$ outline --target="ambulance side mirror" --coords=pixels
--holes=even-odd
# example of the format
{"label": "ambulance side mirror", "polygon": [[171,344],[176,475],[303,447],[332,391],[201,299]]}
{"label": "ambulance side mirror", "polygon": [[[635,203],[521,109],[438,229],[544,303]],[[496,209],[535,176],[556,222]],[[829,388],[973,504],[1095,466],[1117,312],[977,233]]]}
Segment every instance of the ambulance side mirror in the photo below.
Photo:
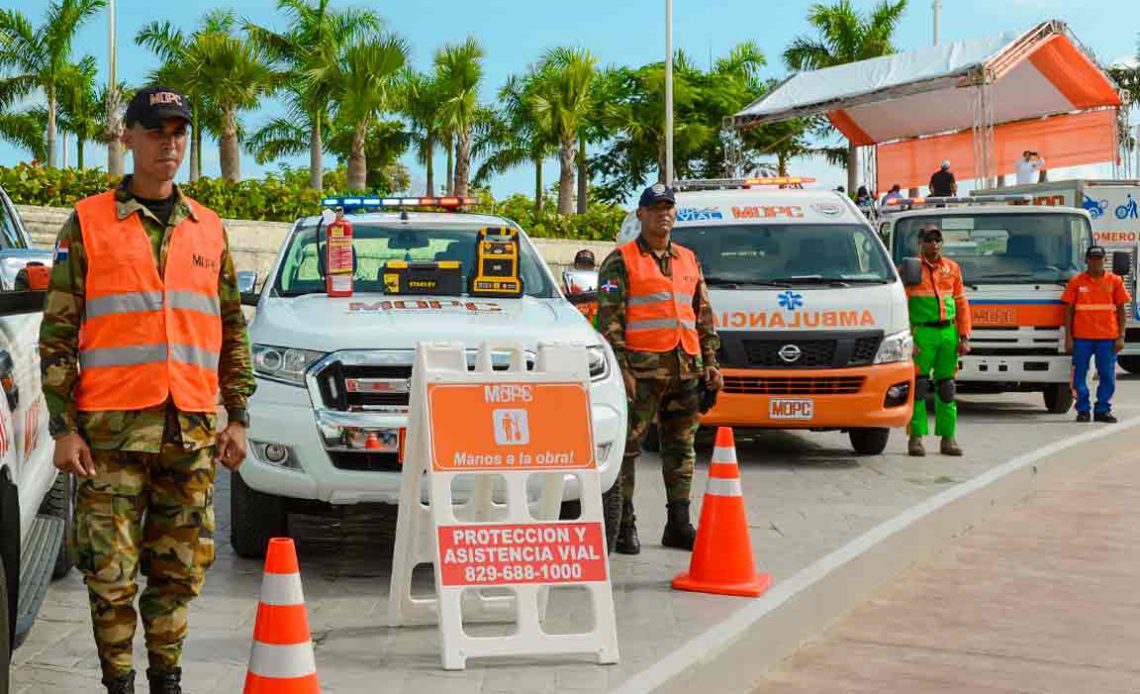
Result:
{"label": "ambulance side mirror", "polygon": [[259,299],[259,295],[256,291],[256,286],[259,274],[255,271],[244,270],[237,272],[237,284],[241,297],[241,304],[247,306],[256,306]]}
{"label": "ambulance side mirror", "polygon": [[1132,274],[1131,259],[1129,253],[1119,252],[1112,253],[1112,273],[1121,276],[1127,276]]}
{"label": "ambulance side mirror", "polygon": [[898,268],[901,279],[904,285],[909,287],[921,284],[922,280],[922,266],[921,261],[917,258],[905,258],[899,264]]}

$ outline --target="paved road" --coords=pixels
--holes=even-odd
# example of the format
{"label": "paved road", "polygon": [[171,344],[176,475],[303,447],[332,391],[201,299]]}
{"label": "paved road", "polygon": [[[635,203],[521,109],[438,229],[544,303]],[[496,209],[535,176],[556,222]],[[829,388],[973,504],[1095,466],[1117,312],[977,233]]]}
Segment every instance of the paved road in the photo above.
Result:
{"label": "paved road", "polygon": [[[395,512],[386,508],[355,509],[339,518],[293,518],[292,530],[299,538],[300,561],[324,692],[371,692],[379,682],[391,692],[553,692],[608,689],[651,666],[693,636],[715,626],[745,604],[741,600],[670,591],[668,581],[687,566],[689,555],[657,546],[664,519],[663,490],[657,460],[650,455],[641,459],[637,500],[644,551],[638,558],[614,557],[612,569],[622,663],[602,668],[587,660],[470,662],[468,671],[448,674],[439,668],[437,631],[433,628],[391,630],[384,625]],[[737,441],[756,562],[778,582],[910,506],[1020,454],[1087,429],[1065,416],[1045,414],[1038,395],[969,398],[963,406],[962,441],[968,452],[964,458],[907,458],[904,438],[896,433],[884,455],[859,459],[850,453],[844,434],[770,432]],[[260,563],[236,558],[228,546],[228,480],[223,473],[218,495],[219,558],[192,613],[192,635],[185,651],[185,669],[190,691],[239,691],[245,671],[260,578]],[[29,641],[15,654],[15,693],[99,692],[84,589],[74,574],[55,584]],[[559,624],[581,624],[584,609],[568,595],[557,598],[552,612]],[[1124,417],[1140,413],[1140,381],[1123,382],[1117,408]],[[706,459],[702,457],[694,489],[703,491]],[[140,633],[135,647],[139,668],[146,667]]]}
{"label": "paved road", "polygon": [[1005,693],[1137,692],[1140,688],[1140,599],[1135,588],[1140,582],[1140,548],[1136,543],[1140,521],[1140,471],[1134,455],[1140,435],[1131,431],[1120,439],[1117,456],[1086,468],[1079,474],[1047,482],[1023,504],[956,539],[924,565],[913,568],[860,607],[818,643],[803,649],[774,672],[756,694],[837,692],[878,694],[936,692]]}

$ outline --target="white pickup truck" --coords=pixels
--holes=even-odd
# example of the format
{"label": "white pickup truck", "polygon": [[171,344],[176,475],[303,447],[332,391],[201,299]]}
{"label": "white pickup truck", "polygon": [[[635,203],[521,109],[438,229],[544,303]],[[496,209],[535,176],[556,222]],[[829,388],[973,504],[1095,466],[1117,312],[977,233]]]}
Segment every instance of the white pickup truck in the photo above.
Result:
{"label": "white pickup truck", "polygon": [[[51,251],[30,248],[30,239],[8,197],[0,190],[0,389],[4,390],[0,402],[0,694],[9,692],[9,663],[12,650],[29,632],[51,579],[66,574],[71,566],[63,539],[70,519],[73,495],[71,476],[58,475],[52,464],[53,443],[47,429],[48,419],[41,383],[38,336],[44,292],[28,290],[27,274],[20,271],[31,262],[50,267]],[[41,272],[31,286],[39,288],[45,286],[46,276]]]}
{"label": "white pickup truck", "polygon": [[[257,390],[250,404],[250,456],[232,482],[232,543],[239,556],[259,556],[271,536],[287,533],[288,511],[369,502],[398,503],[401,481],[402,446],[407,417],[411,371],[417,343],[427,340],[466,343],[472,356],[480,343],[517,344],[534,351],[540,341],[561,341],[586,345],[590,360],[593,425],[603,489],[612,489],[619,471],[626,434],[626,396],[612,350],[562,294],[548,267],[522,230],[518,230],[519,274],[523,283],[523,294],[514,298],[475,297],[470,290],[477,262],[477,238],[481,228],[519,228],[513,222],[499,217],[451,212],[411,210],[400,201],[399,209],[362,213],[348,209],[347,219],[353,224],[354,296],[332,298],[326,293],[325,240],[316,217],[299,219],[288,235],[258,297],[243,294],[243,303],[257,306],[250,330]],[[453,273],[448,291],[402,294],[384,281],[382,270],[394,263],[437,263],[444,261]],[[572,506],[579,494],[575,476],[567,476],[566,498]],[[605,500],[613,521],[617,519],[620,501],[612,491]],[[431,207],[447,207],[448,199],[435,200]]]}

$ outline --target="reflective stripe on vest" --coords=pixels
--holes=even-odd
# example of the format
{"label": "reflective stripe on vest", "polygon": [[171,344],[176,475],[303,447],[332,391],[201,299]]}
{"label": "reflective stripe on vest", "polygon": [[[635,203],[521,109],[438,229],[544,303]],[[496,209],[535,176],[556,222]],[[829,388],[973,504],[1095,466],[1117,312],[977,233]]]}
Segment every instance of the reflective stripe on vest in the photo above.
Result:
{"label": "reflective stripe on vest", "polygon": [[85,311],[79,337],[80,378],[76,393],[77,408],[84,411],[135,410],[159,405],[171,399],[179,410],[190,412],[212,412],[216,409],[222,328],[218,286],[224,243],[222,224],[216,214],[187,199],[196,218],[186,218],[171,233],[163,277],[158,274],[151,242],[138,213],[119,220],[113,191],[81,200],[76,206],[87,260]]}
{"label": "reflective stripe on vest", "polygon": [[695,355],[699,353],[699,336],[696,329],[696,316],[692,305],[699,278],[699,267],[695,255],[689,250],[674,243],[672,247],[677,254],[670,260],[671,278],[662,273],[657,259],[651,254],[643,254],[635,239],[620,248],[628,274],[627,305],[625,331],[626,347],[632,351],[664,353],[671,351],[680,345],[686,354]]}

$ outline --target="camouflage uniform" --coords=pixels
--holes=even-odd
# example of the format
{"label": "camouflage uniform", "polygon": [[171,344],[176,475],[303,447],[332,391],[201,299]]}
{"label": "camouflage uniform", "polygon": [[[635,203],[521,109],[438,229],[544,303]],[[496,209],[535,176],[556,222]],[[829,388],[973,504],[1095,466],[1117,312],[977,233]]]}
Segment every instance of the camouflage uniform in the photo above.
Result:
{"label": "camouflage uniform", "polygon": [[[74,213],[59,232],[57,247],[68,247],[66,258],[57,252],[41,328],[40,348],[45,396],[50,415],[49,426],[54,439],[79,431],[92,450],[97,476],[79,480],[70,548],[88,587],[94,632],[105,683],[132,672],[132,641],[136,626],[136,577],[140,563],[148,582],[139,602],[151,671],[159,673],[177,670],[187,629],[188,604],[201,590],[205,572],[214,560],[213,461],[217,423],[217,413],[180,412],[171,402],[144,410],[78,412],[73,394],[78,380],[78,337],[84,314],[87,261],[78,219]],[[244,410],[255,388],[244,316],[227,238],[219,275],[219,294],[223,335],[219,367],[220,390],[224,406],[233,414]],[[193,214],[179,191],[166,226],[128,193],[128,176],[115,191],[119,219],[137,213],[152,244],[159,273],[163,273],[174,227]]]}
{"label": "camouflage uniform", "polygon": [[[624,502],[628,505],[633,499],[636,460],[647,431],[656,418],[659,424],[663,477],[668,501],[687,501],[690,497],[692,473],[695,458],[694,439],[698,427],[703,368],[716,365],[719,339],[715,332],[707,287],[702,278],[693,297],[702,354],[690,356],[679,346],[671,352],[659,353],[629,351],[625,346],[626,298],[628,275],[620,250],[614,250],[600,266],[597,323],[599,331],[611,345],[622,372],[632,374],[636,382],[635,392],[630,394],[627,437],[619,482]],[[671,258],[676,257],[672,247],[666,252],[654,252],[640,236],[636,241],[642,253],[654,254],[664,275],[671,276]]]}

